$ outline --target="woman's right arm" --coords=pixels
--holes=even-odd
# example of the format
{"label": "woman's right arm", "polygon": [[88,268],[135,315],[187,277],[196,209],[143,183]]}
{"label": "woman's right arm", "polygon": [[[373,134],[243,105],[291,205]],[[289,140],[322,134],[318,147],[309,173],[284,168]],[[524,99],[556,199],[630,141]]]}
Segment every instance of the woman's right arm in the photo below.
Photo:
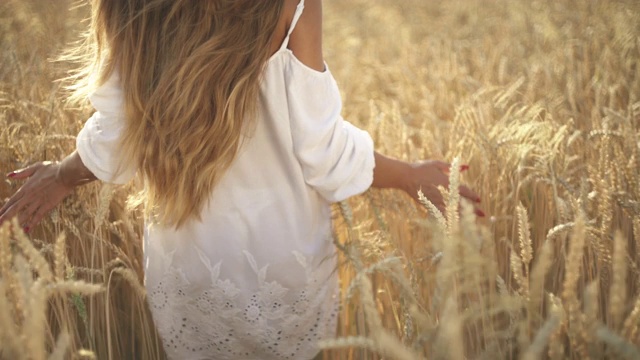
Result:
{"label": "woman's right arm", "polygon": [[[292,130],[294,134],[294,150],[302,166],[307,183],[315,188],[329,201],[339,201],[349,196],[363,192],[369,187],[402,189],[418,202],[418,191],[423,191],[424,195],[437,207],[444,211],[445,203],[437,187],[441,186],[448,187],[448,173],[450,165],[440,161],[430,160],[417,163],[409,163],[384,156],[374,151],[372,141],[369,135],[346,122],[340,117],[341,101],[327,102],[332,96],[340,97],[337,88],[324,64],[322,52],[322,0],[306,0],[303,14],[292,34],[289,46],[295,56],[306,68],[292,67],[292,72],[297,71],[299,76],[289,84],[290,96],[290,113],[294,115],[292,119]],[[480,203],[480,196],[466,186],[460,186],[460,195],[476,204]],[[485,216],[482,211],[476,207],[476,215]],[[314,88],[311,96],[304,97],[310,88]]]}
{"label": "woman's right arm", "polygon": [[27,180],[20,188],[4,205],[0,210],[0,223],[17,216],[19,222],[26,232],[39,223],[46,214],[60,204],[78,186],[89,183],[97,179],[84,165],[77,151],[75,151],[60,162],[41,162],[8,174],[8,178],[15,180]]}

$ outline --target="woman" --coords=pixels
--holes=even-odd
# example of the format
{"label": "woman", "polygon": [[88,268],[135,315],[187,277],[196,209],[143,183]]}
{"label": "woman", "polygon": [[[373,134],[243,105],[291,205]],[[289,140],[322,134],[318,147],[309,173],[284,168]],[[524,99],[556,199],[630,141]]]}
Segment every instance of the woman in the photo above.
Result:
{"label": "woman", "polygon": [[[338,88],[323,60],[321,40],[321,0],[93,0],[91,40],[86,47],[91,58],[78,76],[77,95],[87,94],[96,110],[77,137],[77,150],[59,163],[43,162],[9,174],[10,178],[27,181],[0,211],[0,223],[16,215],[27,232],[78,186],[97,179],[113,183],[127,183],[137,172],[146,184],[138,199],[145,204],[145,284],[152,313],[170,359],[312,359],[317,353],[316,340],[333,336],[336,325],[338,303],[335,250],[331,240],[330,203],[364,192],[370,187],[402,189],[416,199],[419,188],[440,208],[444,204],[436,186],[447,186],[448,165],[434,160],[412,165],[376,154],[369,135],[340,118],[341,103]],[[460,194],[474,202],[481,201],[474,192],[463,186]]]}

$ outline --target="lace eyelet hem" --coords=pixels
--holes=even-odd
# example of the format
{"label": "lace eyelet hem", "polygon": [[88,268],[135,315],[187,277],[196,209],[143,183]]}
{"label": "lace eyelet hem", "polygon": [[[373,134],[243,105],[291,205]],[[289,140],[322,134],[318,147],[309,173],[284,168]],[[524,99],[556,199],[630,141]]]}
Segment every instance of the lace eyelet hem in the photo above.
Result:
{"label": "lace eyelet hem", "polygon": [[[339,301],[337,281],[319,281],[308,266],[306,260],[300,254],[294,254],[307,273],[307,286],[301,289],[288,289],[276,282],[265,281],[266,267],[256,271],[260,286],[255,291],[247,293],[228,280],[219,278],[221,262],[209,268],[212,283],[206,288],[190,284],[180,269],[169,267],[148,290],[148,300],[158,330],[169,358],[184,359],[298,359],[311,358],[319,351],[316,346],[317,342],[333,335],[336,329]],[[248,260],[255,264],[251,255],[246,253]]]}

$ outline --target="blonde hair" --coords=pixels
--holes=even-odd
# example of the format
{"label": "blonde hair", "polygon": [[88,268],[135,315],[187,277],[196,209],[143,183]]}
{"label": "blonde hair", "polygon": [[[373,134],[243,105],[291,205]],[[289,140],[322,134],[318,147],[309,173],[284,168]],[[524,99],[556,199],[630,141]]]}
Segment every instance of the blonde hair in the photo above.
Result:
{"label": "blonde hair", "polygon": [[215,185],[235,158],[257,108],[261,75],[271,53],[272,38],[283,10],[283,0],[93,0],[91,27],[85,44],[77,52],[85,63],[73,77],[77,84],[74,96],[84,95],[97,85],[105,82],[115,69],[119,72],[124,95],[126,126],[122,140],[121,157],[127,161],[135,161],[145,180],[145,189],[137,198],[139,204],[144,204],[147,217],[153,215],[163,225],[179,227],[192,218],[198,218]]}

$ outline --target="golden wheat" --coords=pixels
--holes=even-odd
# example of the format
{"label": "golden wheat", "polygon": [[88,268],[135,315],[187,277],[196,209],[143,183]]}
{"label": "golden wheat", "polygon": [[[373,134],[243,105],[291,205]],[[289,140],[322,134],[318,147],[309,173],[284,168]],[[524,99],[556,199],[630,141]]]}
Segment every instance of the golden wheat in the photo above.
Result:
{"label": "golden wheat", "polygon": [[[456,1],[326,0],[326,57],[343,93],[345,118],[370,131],[380,151],[409,161],[437,158],[453,162],[449,189],[443,189],[447,206],[444,215],[421,195],[422,207],[396,191],[375,191],[339,204],[335,211],[336,243],[340,251],[343,300],[338,339],[323,342],[324,359],[436,358],[519,359],[635,358],[639,356],[640,292],[640,82],[640,5],[637,1],[519,0]],[[164,356],[145,302],[140,216],[125,205],[130,188],[92,185],[77,191],[27,238],[15,224],[0,227],[0,358],[113,358],[160,359]],[[69,65],[49,62],[85,27],[86,2],[25,0],[0,1],[0,170],[7,172],[37,160],[56,160],[73,149],[73,138],[91,110],[65,108],[59,84],[53,81],[65,76]],[[488,219],[475,221],[469,204],[458,205],[457,185],[464,182],[480,193]],[[0,196],[9,196],[20,184],[1,181]],[[458,172],[460,162],[471,164],[464,176]]]}

